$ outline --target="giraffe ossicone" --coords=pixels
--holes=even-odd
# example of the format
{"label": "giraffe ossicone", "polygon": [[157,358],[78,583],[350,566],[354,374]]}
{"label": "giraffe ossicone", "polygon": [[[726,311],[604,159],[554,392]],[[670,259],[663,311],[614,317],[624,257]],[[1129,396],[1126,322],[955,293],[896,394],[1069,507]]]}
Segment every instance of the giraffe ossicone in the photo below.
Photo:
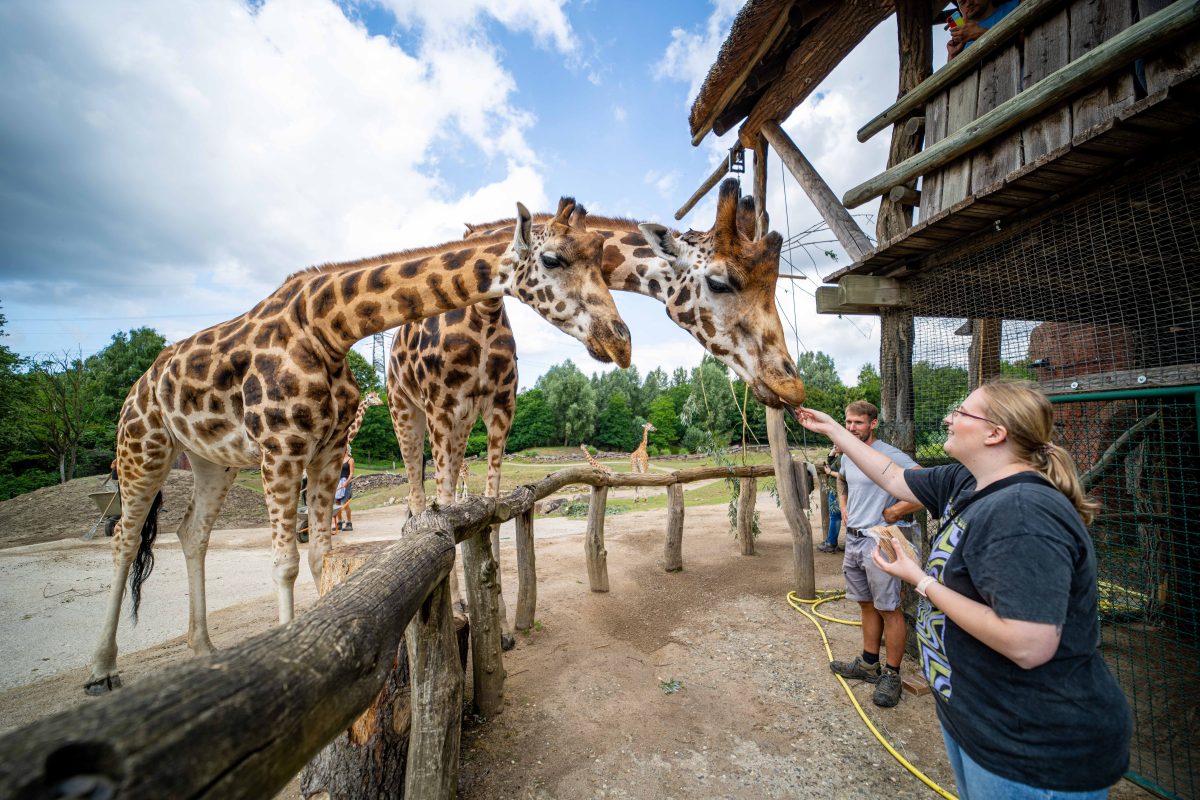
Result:
{"label": "giraffe ossicone", "polygon": [[[113,536],[113,577],[104,623],[87,688],[94,695],[118,685],[116,632],[131,564],[149,557],[156,520],[150,509],[178,453],[188,452],[195,477],[194,495],[177,532],[187,565],[189,598],[188,644],[199,654],[213,650],[206,624],[204,561],[212,525],[240,467],[260,467],[272,534],[272,559],[281,623],[292,619],[294,583],[299,570],[296,518],[302,471],[309,470],[308,506],[315,537],[309,548],[309,569],[318,581],[324,556],[331,546],[329,527],[338,472],[361,394],[344,360],[353,343],[386,329],[510,294],[526,303],[558,328],[580,340],[597,359],[629,365],[631,341],[600,272],[603,238],[585,228],[572,198],[562,198],[555,218],[535,231],[528,211],[521,204],[512,234],[446,244],[297,272],[248,312],[167,347],[128,393],[118,422],[117,463],[123,514]],[[129,589],[135,603],[148,570],[138,569]]]}

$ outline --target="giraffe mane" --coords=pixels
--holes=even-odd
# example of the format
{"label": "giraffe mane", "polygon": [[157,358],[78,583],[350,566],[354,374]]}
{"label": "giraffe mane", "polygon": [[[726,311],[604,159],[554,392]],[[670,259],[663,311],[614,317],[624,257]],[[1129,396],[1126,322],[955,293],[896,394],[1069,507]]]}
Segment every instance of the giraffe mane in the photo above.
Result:
{"label": "giraffe mane", "polygon": [[[600,228],[627,231],[637,231],[637,226],[643,222],[623,217],[608,217],[589,214],[586,219],[586,227],[590,229]],[[504,218],[484,223],[465,223],[469,233],[496,228],[502,228],[514,225],[516,218]],[[547,213],[537,213],[532,216],[533,224],[543,224],[553,219],[555,215]],[[476,241],[483,241],[483,237]],[[496,235],[501,234],[493,234],[488,237]]]}
{"label": "giraffe mane", "polygon": [[[303,277],[315,274],[341,271],[351,269],[378,266],[399,261],[404,261],[432,255],[460,245],[462,240],[453,240],[440,244],[420,247],[344,262],[330,262],[301,269],[289,275],[283,283],[299,277]],[[509,234],[500,233],[480,237],[471,241],[469,246],[473,249],[478,249],[489,245],[507,241],[511,238]]]}

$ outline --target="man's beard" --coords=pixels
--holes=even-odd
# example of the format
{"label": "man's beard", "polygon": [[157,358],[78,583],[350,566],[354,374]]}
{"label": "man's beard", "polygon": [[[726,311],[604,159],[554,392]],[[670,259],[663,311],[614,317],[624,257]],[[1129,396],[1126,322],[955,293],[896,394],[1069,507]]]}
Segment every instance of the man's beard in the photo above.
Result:
{"label": "man's beard", "polygon": [[861,434],[855,434],[857,438],[861,441],[865,443],[869,442],[872,432],[869,428]]}

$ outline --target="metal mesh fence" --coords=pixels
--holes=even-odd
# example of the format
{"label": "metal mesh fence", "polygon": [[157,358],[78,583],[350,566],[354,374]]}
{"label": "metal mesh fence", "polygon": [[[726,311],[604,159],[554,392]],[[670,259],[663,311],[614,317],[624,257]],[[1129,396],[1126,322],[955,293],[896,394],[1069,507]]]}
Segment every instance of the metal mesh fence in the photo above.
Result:
{"label": "metal mesh fence", "polygon": [[1055,402],[1058,442],[1070,450],[1093,495],[1105,507],[1091,529],[1097,552],[1102,599],[1102,652],[1126,692],[1136,720],[1130,778],[1165,797],[1200,797],[1200,688],[1195,678],[1200,612],[1200,352],[1197,341],[1200,290],[1200,158],[1195,151],[1100,188],[1066,208],[1005,234],[991,234],[979,247],[956,261],[925,270],[910,280],[914,318],[914,416],[918,460],[927,465],[945,461],[943,418],[980,381],[999,376],[1034,379]]}

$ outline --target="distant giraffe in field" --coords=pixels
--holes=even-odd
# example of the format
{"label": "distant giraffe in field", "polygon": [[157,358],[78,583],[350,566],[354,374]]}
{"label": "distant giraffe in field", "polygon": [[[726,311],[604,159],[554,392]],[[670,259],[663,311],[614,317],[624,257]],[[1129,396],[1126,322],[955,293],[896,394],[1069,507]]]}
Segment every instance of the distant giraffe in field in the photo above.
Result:
{"label": "distant giraffe in field", "polygon": [[462,502],[469,498],[469,486],[468,482],[469,476],[469,467],[465,460],[464,460],[459,469],[454,498],[454,503]]}
{"label": "distant giraffe in field", "polygon": [[[193,466],[194,492],[177,534],[186,560],[190,609],[188,643],[197,654],[213,651],[206,624],[204,566],[211,527],[241,467],[260,467],[272,533],[272,561],[281,624],[292,620],[294,583],[300,568],[295,525],[302,472],[309,471],[310,527],[317,533],[309,551],[310,571],[319,583],[323,559],[331,546],[329,526],[338,471],[360,394],[345,358],[356,341],[402,324],[510,294],[527,303],[557,327],[583,341],[596,358],[629,365],[630,338],[600,273],[604,238],[569,224],[575,201],[564,197],[554,220],[534,232],[531,215],[520,203],[513,235],[458,242],[297,272],[250,311],[166,347],[128,393],[117,425],[117,465],[123,513],[113,537],[113,568],[108,606],[86,690],[95,695],[119,686],[116,633],[128,577],[135,620],[142,583],[151,571],[161,488],[177,455],[186,451]],[[460,395],[463,380],[444,377],[445,401],[452,402]]]}
{"label": "distant giraffe in field", "polygon": [[579,446],[590,466],[608,473],[612,473],[612,469],[607,465],[597,460],[593,457],[585,444],[581,443]]}
{"label": "distant giraffe in field", "polygon": [[376,391],[368,391],[360,402],[354,418],[347,432],[346,441],[346,452],[350,452],[351,446],[360,429],[364,419],[366,411],[369,407],[382,405],[383,402]]}
{"label": "distant giraffe in field", "polygon": [[[649,468],[648,443],[648,433],[657,429],[649,421],[643,425],[643,438],[638,448],[630,456],[631,472],[635,474],[646,474]],[[635,502],[642,498],[640,493],[641,487],[636,485],[635,490]]]}

